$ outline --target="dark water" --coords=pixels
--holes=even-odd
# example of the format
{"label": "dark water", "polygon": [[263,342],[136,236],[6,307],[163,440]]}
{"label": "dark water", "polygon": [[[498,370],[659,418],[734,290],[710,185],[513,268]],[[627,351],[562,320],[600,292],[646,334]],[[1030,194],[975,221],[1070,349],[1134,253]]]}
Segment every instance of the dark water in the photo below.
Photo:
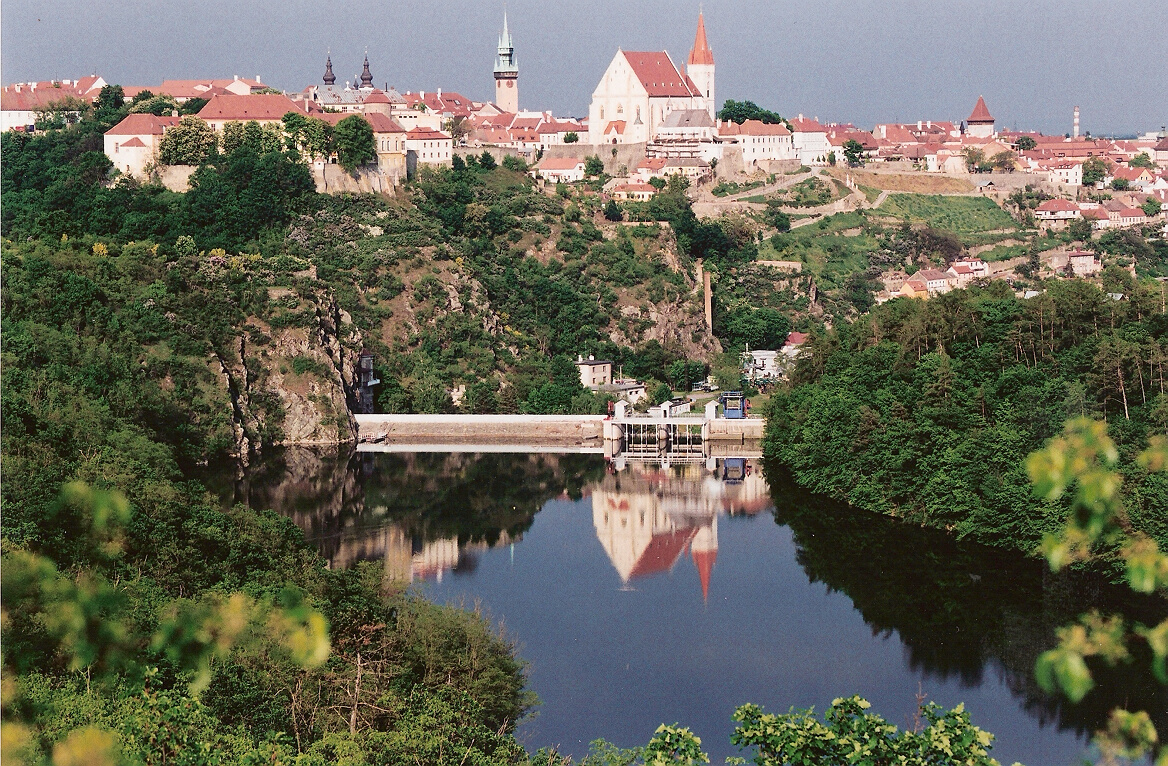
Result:
{"label": "dark water", "polygon": [[696,730],[715,764],[736,753],[728,742],[736,705],[753,701],[774,712],[813,705],[821,711],[833,697],[861,693],[893,724],[909,725],[919,690],[946,708],[964,702],[975,723],[997,735],[992,753],[1001,763],[1071,764],[1083,755],[1090,732],[1102,726],[1111,707],[1123,703],[1152,711],[1159,730],[1168,730],[1168,700],[1142,668],[1099,669],[1099,686],[1077,707],[1046,695],[1033,682],[1034,658],[1053,643],[1054,629],[1091,606],[1158,616],[1164,604],[1132,601],[1093,577],[1051,575],[1036,562],[1017,555],[956,543],[948,537],[811,497],[751,461],[744,473],[737,464],[662,468],[633,465],[617,473],[592,456],[443,454],[326,456],[292,449],[267,460],[241,481],[220,481],[223,498],[274,509],[293,518],[336,567],[367,559],[383,562],[387,578],[404,580],[433,601],[481,605],[504,627],[530,665],[530,686],[543,700],[537,716],[522,725],[518,734],[530,749],[553,745],[579,758],[597,736],[626,747],[646,743],[659,723],[679,722]]}

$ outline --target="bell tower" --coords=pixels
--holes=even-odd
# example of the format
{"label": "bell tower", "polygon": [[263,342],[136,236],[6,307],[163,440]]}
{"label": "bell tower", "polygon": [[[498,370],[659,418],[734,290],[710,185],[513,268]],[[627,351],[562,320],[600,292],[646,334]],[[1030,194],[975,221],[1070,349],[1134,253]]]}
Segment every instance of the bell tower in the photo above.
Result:
{"label": "bell tower", "polygon": [[707,41],[703,12],[699,12],[699,16],[694,45],[689,55],[685,72],[696,86],[704,100],[703,106],[709,113],[711,118],[715,118],[717,110],[715,88],[715,65],[713,53]]}
{"label": "bell tower", "polygon": [[519,70],[515,59],[513,41],[509,31],[507,17],[505,12],[503,30],[499,38],[494,74],[496,83],[495,98],[496,105],[505,112],[513,113],[518,111],[518,80]]}

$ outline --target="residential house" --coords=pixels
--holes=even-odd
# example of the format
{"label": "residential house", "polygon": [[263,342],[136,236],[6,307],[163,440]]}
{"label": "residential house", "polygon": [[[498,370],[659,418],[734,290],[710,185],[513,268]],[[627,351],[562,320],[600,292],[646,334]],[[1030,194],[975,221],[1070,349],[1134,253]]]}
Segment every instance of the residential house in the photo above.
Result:
{"label": "residential house", "polygon": [[544,157],[536,168],[535,175],[553,183],[572,183],[584,180],[586,162],[578,158],[564,158]]}
{"label": "residential house", "polygon": [[601,387],[612,383],[612,362],[608,360],[596,360],[594,356],[590,356],[586,360],[581,354],[575,363],[578,368],[583,386],[592,390],[597,390]]}
{"label": "residential house", "polygon": [[922,269],[913,275],[917,280],[924,281],[927,291],[929,295],[941,294],[949,292],[957,280],[954,276],[946,272],[935,269]]}
{"label": "residential house", "polygon": [[657,193],[657,189],[651,185],[642,183],[628,183],[618,185],[612,189],[613,198],[622,201],[633,201],[642,202],[650,200]]}
{"label": "residential house", "polygon": [[746,169],[757,167],[759,162],[770,161],[795,160],[797,156],[791,131],[783,124],[766,124],[756,120],[748,120],[740,125],[732,122],[723,123],[718,129],[718,137],[731,140],[741,148],[743,164]]}
{"label": "residential house", "polygon": [[1042,201],[1033,214],[1043,228],[1061,228],[1066,226],[1069,221],[1081,218],[1081,210],[1075,202],[1060,198]]}
{"label": "residential house", "polygon": [[1109,184],[1117,180],[1124,182],[1131,188],[1143,190],[1150,190],[1155,182],[1156,176],[1150,169],[1139,167],[1117,166],[1111,170]]}
{"label": "residential house", "polygon": [[130,176],[143,177],[148,166],[156,162],[159,144],[166,130],[178,124],[180,118],[171,116],[158,116],[143,113],[129,115],[104,134],[104,150],[114,167],[120,172]]}
{"label": "residential house", "polygon": [[282,124],[283,116],[290,112],[305,114],[304,109],[283,94],[222,95],[214,95],[197,115],[220,133],[227,122],[245,122],[254,121],[260,124]]}
{"label": "residential house", "polygon": [[826,165],[828,156],[833,150],[828,137],[828,130],[816,120],[806,119],[801,113],[797,118],[791,121],[792,129],[792,144],[796,157],[803,165],[812,166],[819,166]]}
{"label": "residential house", "polygon": [[418,127],[406,132],[405,139],[406,158],[408,175],[412,177],[416,172],[418,165],[450,166],[452,162],[453,142],[452,137],[447,133],[440,131]]}
{"label": "residential house", "polygon": [[1093,253],[1080,251],[1076,251],[1068,254],[1068,260],[1073,272],[1076,276],[1083,277],[1094,275],[1102,270],[1102,265],[1097,255]]}
{"label": "residential house", "polygon": [[795,332],[790,332],[780,351],[781,354],[792,359],[796,358],[800,353],[809,336],[809,333]]}
{"label": "residential house", "polygon": [[39,82],[18,83],[6,86],[0,92],[0,132],[11,130],[31,130],[35,123],[37,113],[54,107],[70,99],[75,99],[92,104],[107,83],[101,77],[92,76],[75,80],[54,80]]}

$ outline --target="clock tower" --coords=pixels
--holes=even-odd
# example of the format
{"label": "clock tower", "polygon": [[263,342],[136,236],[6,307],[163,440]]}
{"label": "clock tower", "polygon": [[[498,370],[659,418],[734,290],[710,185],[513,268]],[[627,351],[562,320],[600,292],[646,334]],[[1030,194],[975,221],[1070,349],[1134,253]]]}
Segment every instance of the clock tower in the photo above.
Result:
{"label": "clock tower", "polygon": [[496,82],[495,103],[503,112],[514,113],[519,110],[518,99],[518,68],[514,54],[514,48],[505,12],[503,30],[499,38],[496,61],[494,71],[494,77]]}

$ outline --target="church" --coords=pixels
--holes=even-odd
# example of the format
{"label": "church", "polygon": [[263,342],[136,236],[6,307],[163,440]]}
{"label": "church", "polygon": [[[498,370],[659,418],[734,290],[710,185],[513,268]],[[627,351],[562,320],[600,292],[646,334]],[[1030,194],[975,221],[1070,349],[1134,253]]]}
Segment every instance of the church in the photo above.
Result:
{"label": "church", "polygon": [[589,141],[593,144],[625,144],[646,143],[656,136],[671,113],[679,111],[705,111],[712,121],[716,114],[714,57],[707,40],[703,14],[699,13],[696,36],[684,72],[674,63],[667,52],[632,52],[618,51],[594,91],[589,112]]}

